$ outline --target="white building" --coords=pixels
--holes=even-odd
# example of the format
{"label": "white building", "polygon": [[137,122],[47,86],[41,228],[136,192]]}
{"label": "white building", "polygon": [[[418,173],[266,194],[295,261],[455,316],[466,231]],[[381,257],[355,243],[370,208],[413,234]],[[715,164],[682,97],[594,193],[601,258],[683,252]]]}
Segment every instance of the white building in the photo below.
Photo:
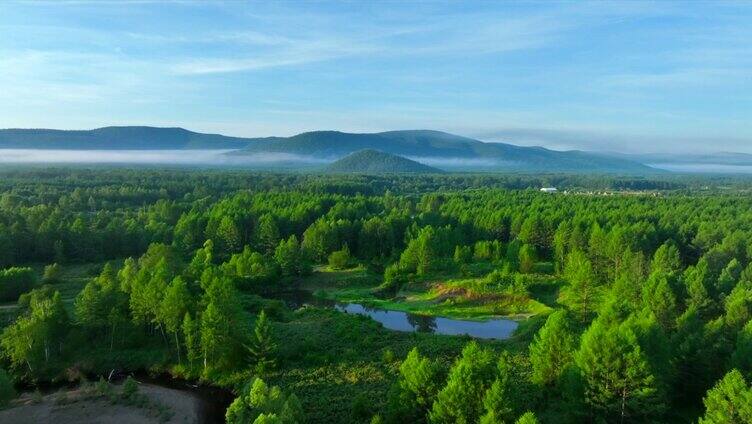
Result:
{"label": "white building", "polygon": [[554,193],[558,191],[557,188],[553,187],[544,187],[540,189],[541,192],[548,193]]}

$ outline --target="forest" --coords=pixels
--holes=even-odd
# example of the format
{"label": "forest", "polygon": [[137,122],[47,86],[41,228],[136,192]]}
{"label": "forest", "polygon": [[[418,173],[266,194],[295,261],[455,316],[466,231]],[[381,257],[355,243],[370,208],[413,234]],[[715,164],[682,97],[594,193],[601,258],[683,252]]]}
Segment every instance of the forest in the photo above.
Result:
{"label": "forest", "polygon": [[[91,167],[67,168],[18,167],[0,170],[0,409],[12,407],[15,397],[38,388],[109,380],[113,371],[166,376],[228,391],[234,399],[223,414],[227,423],[696,423],[752,423],[752,180],[744,177],[658,175],[650,178],[561,174],[338,175],[254,172],[240,170]],[[508,337],[476,337],[425,331],[395,331],[366,316],[343,311],[344,303],[375,310],[400,311],[429,319],[447,318],[480,322],[502,318],[514,321],[515,331]],[[541,193],[540,187],[557,186],[558,193]]]}

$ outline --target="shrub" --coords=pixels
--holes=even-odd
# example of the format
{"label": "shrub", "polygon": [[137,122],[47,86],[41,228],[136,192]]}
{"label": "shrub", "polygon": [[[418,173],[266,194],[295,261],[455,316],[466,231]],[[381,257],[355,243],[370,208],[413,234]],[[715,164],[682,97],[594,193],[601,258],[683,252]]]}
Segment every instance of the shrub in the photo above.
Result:
{"label": "shrub", "polygon": [[351,263],[351,257],[349,249],[346,244],[341,250],[335,251],[330,254],[328,258],[328,262],[331,268],[336,269],[345,269],[349,267]]}
{"label": "shrub", "polygon": [[133,400],[138,393],[138,386],[135,380],[130,376],[124,381],[122,392],[122,397],[127,400]]}
{"label": "shrub", "polygon": [[43,274],[43,282],[48,284],[52,284],[60,282],[62,274],[62,267],[56,263],[45,266]]}
{"label": "shrub", "polygon": [[10,401],[16,397],[16,392],[14,388],[13,383],[10,377],[5,370],[0,368],[0,407],[6,406]]}

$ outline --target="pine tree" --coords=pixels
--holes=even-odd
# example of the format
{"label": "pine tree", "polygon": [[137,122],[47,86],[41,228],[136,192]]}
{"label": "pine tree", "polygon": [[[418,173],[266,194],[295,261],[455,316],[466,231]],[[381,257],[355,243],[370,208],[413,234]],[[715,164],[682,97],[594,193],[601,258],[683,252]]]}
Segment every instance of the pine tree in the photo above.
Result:
{"label": "pine tree", "polygon": [[279,230],[274,218],[271,214],[263,214],[258,222],[257,236],[258,238],[259,246],[264,254],[271,254],[279,243],[281,239]]}
{"label": "pine tree", "polygon": [[435,423],[470,424],[478,422],[483,410],[483,401],[486,391],[491,385],[495,378],[493,355],[490,351],[480,347],[476,342],[471,342],[464,348],[461,356],[451,368],[446,385],[438,394],[429,415],[430,422]]}
{"label": "pine tree", "polygon": [[271,334],[271,327],[266,314],[263,310],[258,316],[256,321],[252,343],[249,349],[254,361],[256,372],[262,375],[272,369],[275,364],[276,345]]}
{"label": "pine tree", "polygon": [[737,370],[732,370],[708,392],[703,401],[706,409],[705,415],[699,420],[699,424],[747,424],[752,423],[752,388],[749,387],[741,373]]}
{"label": "pine tree", "polygon": [[519,252],[519,271],[522,273],[528,273],[532,272],[535,265],[536,258],[535,249],[533,245],[528,244],[524,244]]}
{"label": "pine tree", "polygon": [[597,319],[583,335],[579,350],[575,355],[575,362],[581,373],[584,384],[584,399],[595,417],[611,422],[625,422],[631,420],[638,420],[642,417],[659,417],[662,411],[662,405],[655,376],[651,372],[648,359],[639,344],[637,337],[629,326],[606,322],[602,319]]}
{"label": "pine tree", "polygon": [[565,368],[572,361],[575,348],[575,339],[571,332],[565,311],[556,311],[548,317],[545,324],[536,335],[530,346],[530,360],[532,367],[532,374],[531,378],[534,383],[545,386],[551,386],[556,384]]}
{"label": "pine tree", "polygon": [[667,241],[658,248],[655,253],[651,265],[651,271],[671,274],[680,271],[682,266],[681,260],[678,248],[676,246],[672,241]]}
{"label": "pine tree", "polygon": [[592,265],[585,254],[580,251],[573,251],[568,255],[566,265],[564,271],[564,278],[570,283],[562,289],[561,298],[562,302],[569,306],[583,320],[596,309],[598,290]]}
{"label": "pine tree", "polygon": [[538,420],[533,412],[526,412],[526,413],[519,417],[515,424],[538,424]]}
{"label": "pine tree", "polygon": [[422,357],[417,348],[413,348],[400,366],[400,376],[390,390],[388,404],[388,422],[398,423],[407,422],[419,423],[424,422],[439,389],[438,366],[429,359]]}
{"label": "pine tree", "polygon": [[738,334],[736,344],[735,350],[732,357],[732,366],[742,372],[745,377],[752,379],[752,320],[750,320]]}

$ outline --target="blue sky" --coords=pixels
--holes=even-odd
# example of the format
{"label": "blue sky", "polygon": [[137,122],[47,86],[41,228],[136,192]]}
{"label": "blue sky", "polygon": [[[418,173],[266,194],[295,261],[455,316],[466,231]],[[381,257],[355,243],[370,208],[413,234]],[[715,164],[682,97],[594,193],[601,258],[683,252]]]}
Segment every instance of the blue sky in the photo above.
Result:
{"label": "blue sky", "polygon": [[488,140],[555,148],[655,152],[752,151],[752,3],[690,2],[343,2],[102,2],[0,2],[0,127],[38,127],[76,129],[115,125],[181,126],[193,130],[244,136],[288,135],[322,128],[363,132],[419,128],[437,129]]}

